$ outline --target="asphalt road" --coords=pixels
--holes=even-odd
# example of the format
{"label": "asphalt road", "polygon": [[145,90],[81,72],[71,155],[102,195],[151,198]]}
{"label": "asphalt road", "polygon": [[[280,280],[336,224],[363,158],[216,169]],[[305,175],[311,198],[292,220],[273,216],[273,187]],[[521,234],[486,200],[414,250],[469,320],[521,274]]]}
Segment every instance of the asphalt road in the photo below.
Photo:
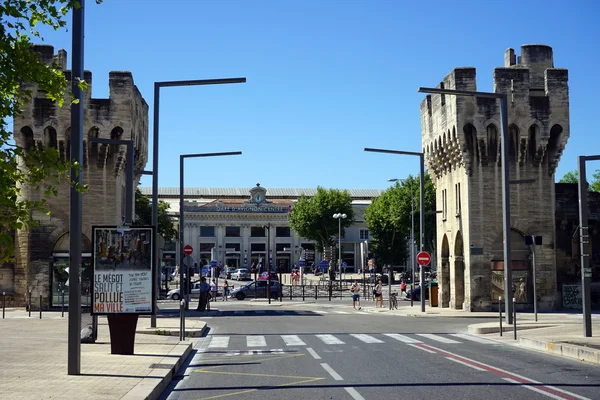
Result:
{"label": "asphalt road", "polygon": [[468,335],[464,332],[468,324],[486,320],[465,318],[418,318],[355,312],[351,307],[314,304],[272,307],[235,302],[218,304],[220,311],[207,319],[211,328],[209,335],[199,340],[185,367],[162,395],[162,399],[312,399],[472,399],[600,399],[600,367],[527,350]]}

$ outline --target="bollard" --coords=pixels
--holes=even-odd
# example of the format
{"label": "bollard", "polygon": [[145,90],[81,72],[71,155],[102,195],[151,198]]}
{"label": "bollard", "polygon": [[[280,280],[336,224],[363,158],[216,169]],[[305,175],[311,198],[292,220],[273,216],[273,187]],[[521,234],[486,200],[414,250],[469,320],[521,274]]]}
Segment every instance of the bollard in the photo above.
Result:
{"label": "bollard", "polygon": [[293,286],[290,286],[290,302],[293,298]]}
{"label": "bollard", "polygon": [[302,285],[302,300],[305,301],[305,285]]}
{"label": "bollard", "polygon": [[318,285],[316,285],[314,286],[315,290],[315,300],[319,299],[318,298]]}
{"label": "bollard", "polygon": [[40,293],[39,300],[39,318],[42,319],[42,304],[43,298],[42,300],[42,296]]}
{"label": "bollard", "polygon": [[517,299],[513,298],[513,324],[514,340],[517,340],[517,325],[516,314],[517,316],[515,304]]}
{"label": "bollard", "polygon": [[29,291],[29,298],[28,302],[29,308],[29,317],[31,317],[31,313],[32,305],[31,300],[32,292],[30,288]]}
{"label": "bollard", "polygon": [[500,336],[503,336],[502,319],[503,321],[502,310],[502,301],[501,303],[502,298],[500,296],[499,298],[499,320],[500,332]]}
{"label": "bollard", "polygon": [[3,317],[1,318],[5,319],[5,315],[6,301],[6,292],[3,292]]}
{"label": "bollard", "polygon": [[184,334],[185,326],[185,302],[183,299],[180,303],[180,331],[179,340],[181,341],[185,340],[185,332]]}
{"label": "bollard", "polygon": [[332,295],[332,290],[333,290],[331,281],[330,280],[329,287],[329,301],[331,301]]}
{"label": "bollard", "polygon": [[64,288],[61,292],[61,298],[62,296],[61,303],[61,317],[64,317]]}

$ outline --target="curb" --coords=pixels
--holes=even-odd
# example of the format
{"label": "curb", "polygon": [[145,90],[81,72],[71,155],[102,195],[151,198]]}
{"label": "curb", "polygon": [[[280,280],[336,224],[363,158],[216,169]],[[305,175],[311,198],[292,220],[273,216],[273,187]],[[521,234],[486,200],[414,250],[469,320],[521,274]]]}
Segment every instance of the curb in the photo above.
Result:
{"label": "curb", "polygon": [[[133,400],[143,399],[146,400],[154,400],[158,398],[170,383],[184,362],[191,352],[193,347],[193,343],[179,344],[169,353],[169,355],[161,360],[160,365],[170,365],[170,368],[158,368],[150,369],[148,376],[154,376],[145,378],[120,399]],[[172,365],[173,356],[179,354],[176,363]]]}
{"label": "curb", "polygon": [[525,347],[546,352],[568,358],[579,360],[579,361],[593,364],[600,365],[600,350],[589,348],[582,346],[559,342],[552,342],[544,340],[527,338],[519,338],[519,343]]}

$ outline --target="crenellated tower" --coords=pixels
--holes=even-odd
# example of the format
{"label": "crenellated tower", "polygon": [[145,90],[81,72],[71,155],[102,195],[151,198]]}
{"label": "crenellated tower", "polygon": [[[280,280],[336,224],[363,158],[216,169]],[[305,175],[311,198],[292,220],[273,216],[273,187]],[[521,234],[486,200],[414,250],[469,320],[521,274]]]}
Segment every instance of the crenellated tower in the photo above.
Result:
{"label": "crenellated tower", "polygon": [[[437,210],[442,211],[437,217],[439,301],[441,306],[475,311],[490,309],[499,296],[504,297],[502,219],[502,196],[499,100],[434,94],[426,96],[421,106],[422,140],[426,163],[436,187]],[[537,291],[540,309],[554,309],[556,292],[554,173],[569,136],[569,113],[568,70],[554,68],[552,47],[544,45],[523,45],[521,49],[521,56],[517,57],[513,49],[508,49],[504,56],[504,67],[494,69],[494,92],[508,94],[508,145],[511,180],[535,180],[531,183],[510,185],[513,288],[519,308],[528,308],[532,300],[531,252],[524,244],[524,235],[541,235],[545,244],[537,249]],[[476,69],[471,67],[455,68],[437,87],[449,89],[476,91]]]}
{"label": "crenellated tower", "polygon": [[[134,140],[134,170],[143,170],[147,163],[148,147],[148,105],[135,85],[131,72],[113,71],[109,73],[109,99],[92,98],[92,73],[85,70],[84,77],[89,89],[84,93],[83,180],[90,187],[83,195],[83,238],[84,266],[88,263],[91,250],[91,226],[99,224],[120,225],[124,223],[125,207],[125,188],[127,149],[125,145],[104,145],[89,142],[93,138]],[[64,261],[62,257],[68,256],[69,230],[69,184],[65,182],[58,186],[58,197],[46,197],[51,213],[50,217],[36,212],[33,217],[40,225],[27,231],[18,232],[16,242],[16,264],[14,268],[14,292],[18,295],[24,295],[28,286],[45,297],[49,295],[61,269],[55,265]],[[34,96],[24,107],[21,114],[14,118],[14,135],[17,145],[27,149],[33,146],[56,148],[64,159],[70,159],[70,108],[67,100],[61,108],[33,84],[24,84],[22,90],[31,90]],[[67,80],[71,80],[71,71],[66,70],[67,52],[61,49],[55,55],[53,46],[39,45],[33,47],[45,63],[57,63],[63,70]],[[31,200],[41,198],[43,193],[32,188],[23,187],[20,196]],[[135,175],[134,188],[138,182],[141,175]],[[86,282],[82,282],[84,292]]]}

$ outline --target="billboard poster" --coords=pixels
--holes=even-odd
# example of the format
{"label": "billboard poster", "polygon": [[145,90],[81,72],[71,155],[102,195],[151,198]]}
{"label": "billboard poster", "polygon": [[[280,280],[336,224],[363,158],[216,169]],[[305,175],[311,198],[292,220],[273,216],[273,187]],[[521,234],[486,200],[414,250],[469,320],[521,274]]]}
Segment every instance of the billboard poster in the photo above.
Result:
{"label": "billboard poster", "polygon": [[92,314],[152,314],[154,293],[152,264],[153,250],[154,226],[129,226],[125,227],[111,226],[92,226],[93,247],[92,258],[93,272],[92,292]]}

